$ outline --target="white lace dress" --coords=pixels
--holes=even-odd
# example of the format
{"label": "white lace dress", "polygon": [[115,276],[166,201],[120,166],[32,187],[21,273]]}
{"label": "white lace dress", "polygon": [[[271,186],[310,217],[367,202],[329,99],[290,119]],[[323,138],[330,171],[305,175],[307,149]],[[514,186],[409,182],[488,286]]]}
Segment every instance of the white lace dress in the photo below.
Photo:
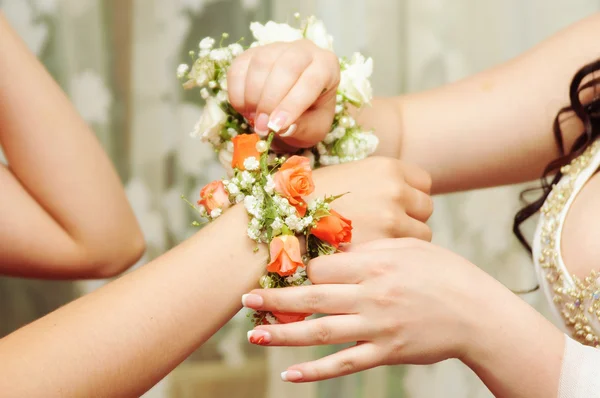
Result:
{"label": "white lace dress", "polygon": [[567,337],[559,394],[559,398],[587,398],[600,397],[600,350],[595,348],[600,348],[600,272],[592,271],[589,276],[582,280],[570,274],[562,258],[561,251],[561,236],[566,216],[575,198],[589,179],[593,176],[600,166],[600,141],[596,141],[579,157],[562,169],[563,177],[552,190],[542,208],[539,222],[532,245],[535,266],[540,284],[556,316],[560,320]]}

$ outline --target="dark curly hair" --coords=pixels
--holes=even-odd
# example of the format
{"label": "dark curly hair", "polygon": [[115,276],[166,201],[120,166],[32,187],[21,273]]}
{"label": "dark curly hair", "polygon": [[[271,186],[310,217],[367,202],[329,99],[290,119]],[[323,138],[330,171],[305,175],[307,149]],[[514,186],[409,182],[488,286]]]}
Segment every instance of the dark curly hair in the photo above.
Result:
{"label": "dark curly hair", "polygon": [[[570,86],[570,105],[563,108],[558,112],[553,124],[553,133],[559,152],[559,157],[548,164],[545,169],[541,178],[541,187],[535,188],[535,190],[541,190],[540,196],[535,200],[527,204],[515,215],[514,220],[513,232],[524,247],[531,253],[531,246],[521,231],[521,225],[539,211],[549,194],[552,188],[562,178],[561,167],[568,164],[575,158],[581,155],[600,135],[600,77],[593,76],[600,70],[600,59],[581,68],[575,75]],[[570,149],[566,150],[560,121],[563,116],[572,113],[580,119],[583,125],[583,130]],[[594,94],[590,101],[582,102],[581,95],[584,90],[594,90]],[[525,193],[534,191],[530,189],[525,191],[520,195],[523,202]]]}

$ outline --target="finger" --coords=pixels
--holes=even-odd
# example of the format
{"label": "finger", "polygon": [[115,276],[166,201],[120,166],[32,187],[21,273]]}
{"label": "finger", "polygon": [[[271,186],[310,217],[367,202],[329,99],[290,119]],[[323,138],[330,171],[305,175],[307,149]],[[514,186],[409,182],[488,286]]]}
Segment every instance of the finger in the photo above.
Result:
{"label": "finger", "polygon": [[[279,56],[289,47],[289,43],[273,43],[267,48],[255,52],[250,61],[247,71],[244,92],[244,108],[247,113],[256,113],[256,109],[267,79]],[[264,128],[264,123],[268,121],[268,115],[262,115],[256,114],[255,128],[257,133],[264,135],[268,132]]]}
{"label": "finger", "polygon": [[269,119],[269,128],[276,132],[285,131],[310,107],[323,95],[334,96],[339,79],[338,74],[332,73],[331,68],[332,63],[330,57],[336,57],[333,53],[324,52],[323,56],[313,59],[312,63],[307,67],[298,79],[295,84],[272,112]]}
{"label": "finger", "polygon": [[317,285],[344,284],[357,284],[363,281],[365,277],[365,270],[364,263],[369,260],[364,253],[338,253],[331,255],[318,257],[311,260],[307,267],[307,276],[312,283]]}
{"label": "finger", "polygon": [[349,253],[354,251],[354,253],[359,252],[381,250],[391,250],[407,248],[414,247],[422,241],[412,238],[389,238],[387,239],[383,239],[375,240],[359,244],[350,245],[345,248],[345,251]]}
{"label": "finger", "polygon": [[253,330],[248,332],[248,339],[250,343],[259,345],[280,346],[311,346],[337,344],[342,344],[352,342],[363,341],[369,339],[376,331],[364,321],[364,319],[358,315],[334,315],[306,321],[284,324],[268,325],[258,326]]}
{"label": "finger", "polygon": [[[305,45],[300,44],[293,47],[289,47],[281,53],[279,57],[275,62],[265,82],[257,107],[257,114],[265,114],[270,115],[297,82],[300,77],[303,73],[311,64],[313,60],[313,55],[309,48]],[[318,97],[321,93],[319,89],[315,88],[316,94],[313,99]]]}
{"label": "finger", "polygon": [[282,380],[296,383],[301,382],[313,382],[347,375],[366,370],[375,367],[381,362],[377,346],[371,343],[362,343],[353,347],[347,348],[329,356],[314,361],[296,365],[289,368],[281,374]]}
{"label": "finger", "polygon": [[426,241],[431,241],[432,236],[432,232],[429,226],[421,221],[413,218],[405,214],[399,221],[390,226],[391,229],[390,232],[393,236],[400,238],[415,238]]}
{"label": "finger", "polygon": [[313,147],[318,143],[324,140],[326,135],[330,131],[334,116],[335,102],[335,92],[323,96],[314,104],[314,108],[306,111],[299,117],[291,127],[281,133],[281,139],[288,145],[294,148],[304,148]]}
{"label": "finger", "polygon": [[301,286],[289,288],[273,289],[263,289],[255,290],[241,298],[244,306],[255,310],[297,313],[344,314],[357,312],[359,302],[361,297],[362,287],[355,285],[312,285],[308,286]]}
{"label": "finger", "polygon": [[402,163],[403,176],[406,182],[411,186],[427,194],[431,194],[431,188],[432,182],[430,174],[416,165],[408,163]]}
{"label": "finger", "polygon": [[234,109],[240,113],[247,116],[244,106],[244,97],[246,78],[248,69],[252,56],[255,51],[254,49],[250,49],[238,56],[233,62],[227,73],[227,88],[229,101]]}
{"label": "finger", "polygon": [[412,187],[408,187],[404,192],[405,210],[407,215],[419,221],[426,222],[430,218],[433,211],[433,201],[430,195]]}

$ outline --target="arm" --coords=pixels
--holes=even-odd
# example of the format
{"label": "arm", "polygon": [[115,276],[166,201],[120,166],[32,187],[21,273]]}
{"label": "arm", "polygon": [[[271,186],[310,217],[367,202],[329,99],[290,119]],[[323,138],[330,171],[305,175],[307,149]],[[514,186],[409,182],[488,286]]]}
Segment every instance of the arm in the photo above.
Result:
{"label": "arm", "polygon": [[118,274],[137,260],[144,250],[143,238],[115,171],[93,134],[43,67],[27,49],[0,14],[0,63],[0,144],[4,150],[9,164],[8,168],[0,165],[0,272],[4,274],[29,277],[54,278],[106,277]]}
{"label": "arm", "polygon": [[251,343],[272,346],[299,346],[361,342],[356,345],[316,361],[291,366],[282,377],[289,382],[311,382],[345,375],[382,365],[413,364],[421,365],[436,363],[451,358],[459,358],[477,374],[495,396],[509,398],[555,398],[558,390],[564,346],[564,335],[530,306],[476,266],[450,252],[425,242],[411,239],[373,241],[344,253],[313,259],[308,268],[309,276],[314,285],[288,289],[257,290],[244,297],[244,304],[254,309],[289,312],[329,314],[334,315],[294,324],[259,326],[248,335]]}
{"label": "arm", "polygon": [[245,234],[247,219],[243,206],[236,206],[228,211],[218,220],[181,245],[145,266],[66,306],[0,340],[0,390],[7,396],[55,396],[68,397],[99,396],[138,397],[173,369],[222,326],[241,307],[239,296],[255,286],[266,265],[266,250],[261,246],[257,253],[252,252],[256,246]]}
{"label": "arm", "polygon": [[[528,181],[539,177],[547,164],[559,155],[552,132],[552,123],[559,110],[569,104],[568,89],[574,74],[582,67],[600,56],[600,14],[595,14],[565,30],[511,61],[463,80],[429,91],[395,98],[375,99],[373,107],[365,107],[359,114],[359,121],[366,126],[374,127],[381,140],[380,155],[398,156],[404,160],[419,164],[432,174],[434,190],[438,193]],[[582,126],[575,117],[566,117],[561,122],[567,148],[582,131]]]}

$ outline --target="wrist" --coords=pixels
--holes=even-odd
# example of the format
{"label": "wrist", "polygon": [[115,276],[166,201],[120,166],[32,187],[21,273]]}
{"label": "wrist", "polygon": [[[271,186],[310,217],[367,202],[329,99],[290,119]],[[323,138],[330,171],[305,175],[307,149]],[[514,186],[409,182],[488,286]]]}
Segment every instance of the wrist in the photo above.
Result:
{"label": "wrist", "polygon": [[463,340],[462,355],[459,359],[475,372],[478,376],[496,396],[532,397],[545,397],[552,396],[557,392],[564,349],[564,335],[553,325],[527,303],[490,277],[489,283],[480,285],[477,309],[471,312],[468,332]]}

